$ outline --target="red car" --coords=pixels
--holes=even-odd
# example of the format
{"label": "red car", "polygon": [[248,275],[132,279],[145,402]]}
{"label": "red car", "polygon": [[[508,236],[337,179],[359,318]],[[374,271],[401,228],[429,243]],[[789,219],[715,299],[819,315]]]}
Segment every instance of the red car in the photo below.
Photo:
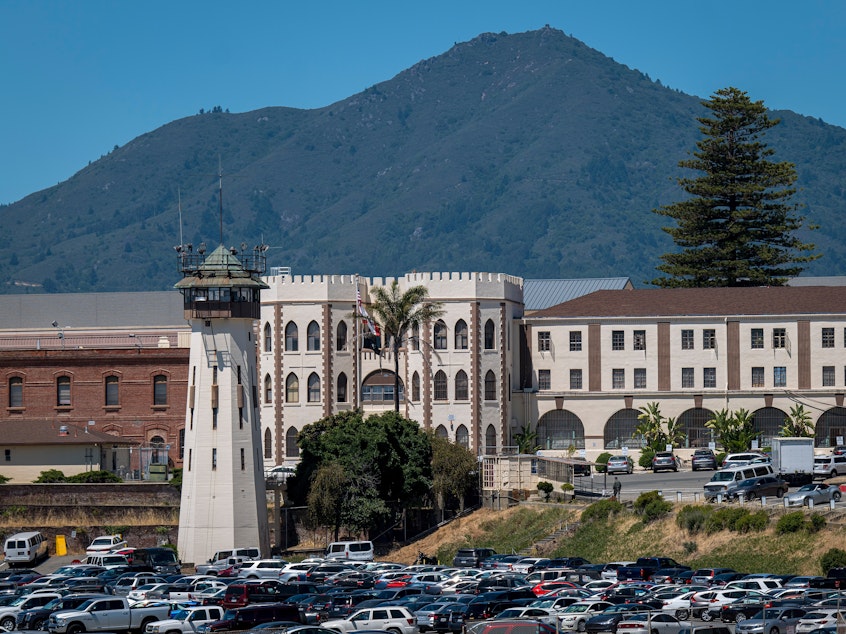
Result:
{"label": "red car", "polygon": [[578,586],[572,582],[566,581],[554,581],[549,581],[543,582],[532,587],[532,592],[537,596],[542,596],[548,593],[553,592],[562,588],[574,588]]}

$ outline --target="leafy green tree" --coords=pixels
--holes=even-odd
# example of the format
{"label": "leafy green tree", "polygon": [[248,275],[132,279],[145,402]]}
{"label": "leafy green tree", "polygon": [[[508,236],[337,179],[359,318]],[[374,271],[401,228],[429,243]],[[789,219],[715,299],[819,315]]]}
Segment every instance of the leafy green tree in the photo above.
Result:
{"label": "leafy green tree", "polygon": [[794,233],[802,227],[803,218],[796,213],[800,206],[789,202],[795,191],[796,170],[792,163],[771,161],[774,151],[759,139],[763,133],[779,123],[778,119],[769,119],[762,101],[751,101],[746,92],[730,87],[719,90],[703,105],[710,111],[709,116],[698,117],[703,138],[698,142],[692,158],[680,161],[678,166],[700,172],[696,178],[679,178],[679,185],[690,197],[653,211],[676,220],[676,225],[663,228],[682,250],[660,256],[663,261],[657,268],[668,275],[651,282],[661,287],[710,287],[780,285],[803,270],[803,264],[820,256],[812,254],[814,245],[801,242]]}
{"label": "leafy green tree", "polygon": [[360,411],[348,411],[324,418],[303,428],[298,437],[301,461],[296,475],[288,480],[289,495],[295,503],[306,504],[311,489],[321,468],[335,464],[342,469],[346,479],[345,492],[340,509],[340,525],[354,532],[364,532],[400,515],[405,508],[418,504],[429,495],[432,487],[432,450],[429,438],[416,422],[403,418],[393,411],[371,416],[365,420]]}
{"label": "leafy green tree", "polygon": [[514,440],[517,444],[518,453],[523,454],[534,454],[541,448],[537,443],[537,433],[530,428],[528,424],[525,424],[514,436]]}
{"label": "leafy green tree", "polygon": [[715,413],[713,418],[706,422],[705,426],[713,430],[726,452],[730,453],[748,450],[751,446],[752,441],[761,434],[754,430],[752,416],[748,410],[741,408],[731,414],[726,408]]}
{"label": "leafy green tree", "polygon": [[438,499],[442,510],[446,505],[447,497],[453,497],[459,500],[460,509],[464,510],[465,496],[477,486],[479,464],[475,456],[466,448],[430,432],[429,437],[432,450],[432,491]]}
{"label": "leafy green tree", "polygon": [[790,413],[785,419],[779,433],[781,437],[813,437],[815,434],[814,426],[811,415],[802,404],[797,404],[791,408]]}
{"label": "leafy green tree", "polygon": [[412,287],[404,292],[400,291],[398,280],[394,280],[389,288],[377,286],[370,289],[373,300],[370,307],[381,325],[386,337],[390,338],[394,360],[395,372],[394,399],[395,411],[399,413],[399,352],[404,344],[408,331],[415,325],[419,326],[437,318],[443,313],[440,303],[427,301],[428,289],[422,285]]}
{"label": "leafy green tree", "polygon": [[307,500],[309,518],[317,525],[333,526],[336,541],[339,537],[344,493],[347,487],[348,479],[343,467],[338,463],[331,463],[318,468],[308,493]]}
{"label": "leafy green tree", "polygon": [[654,450],[663,450],[666,443],[666,435],[663,430],[663,426],[664,418],[660,411],[659,402],[652,402],[639,408],[641,413],[637,415],[639,423],[634,431],[645,439],[646,445]]}
{"label": "leafy green tree", "polygon": [[545,501],[549,501],[551,493],[554,487],[551,482],[545,481],[539,481],[536,486],[539,492],[541,492],[544,496]]}

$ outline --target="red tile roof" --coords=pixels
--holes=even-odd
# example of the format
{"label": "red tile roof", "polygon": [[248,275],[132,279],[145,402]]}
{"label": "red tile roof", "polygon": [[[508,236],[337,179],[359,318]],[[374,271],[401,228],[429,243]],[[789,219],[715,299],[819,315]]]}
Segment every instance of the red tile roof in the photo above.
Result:
{"label": "red tile roof", "polygon": [[804,315],[827,314],[846,315],[846,287],[834,286],[810,286],[806,287],[754,287],[615,290],[601,290],[551,307],[533,314],[530,319],[547,317],[578,318],[707,316],[774,315]]}

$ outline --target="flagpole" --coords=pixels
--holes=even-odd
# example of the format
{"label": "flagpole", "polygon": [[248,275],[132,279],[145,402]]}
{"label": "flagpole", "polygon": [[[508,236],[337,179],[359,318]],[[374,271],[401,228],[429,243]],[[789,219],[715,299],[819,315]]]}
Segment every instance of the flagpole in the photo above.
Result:
{"label": "flagpole", "polygon": [[[362,390],[362,351],[361,340],[362,336],[360,332],[360,319],[358,315],[354,321],[355,325],[354,332],[354,344],[356,348],[356,362],[357,366],[356,379],[356,392],[355,403],[363,412],[363,403],[361,402]],[[356,312],[359,313],[360,306],[361,302],[360,298],[359,279],[359,275],[355,273],[356,307]]]}

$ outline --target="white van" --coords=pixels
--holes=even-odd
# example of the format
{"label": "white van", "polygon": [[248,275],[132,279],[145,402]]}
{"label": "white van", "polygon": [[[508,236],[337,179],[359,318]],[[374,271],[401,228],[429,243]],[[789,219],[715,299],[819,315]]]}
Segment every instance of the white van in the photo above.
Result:
{"label": "white van", "polygon": [[342,541],[330,543],[324,556],[328,559],[346,559],[360,561],[372,561],[374,557],[373,545],[371,541]]}
{"label": "white van", "polygon": [[713,501],[721,494],[724,499],[728,499],[733,491],[741,481],[751,478],[769,475],[773,475],[774,471],[771,463],[753,463],[748,465],[721,469],[713,474],[712,479],[704,485],[704,495],[706,500]]}
{"label": "white van", "polygon": [[102,567],[107,569],[130,565],[127,557],[123,555],[108,553],[104,553],[102,554],[91,554],[87,555],[83,562],[84,564]]}
{"label": "white van", "polygon": [[48,558],[48,546],[47,541],[41,533],[37,531],[32,531],[15,534],[6,539],[4,547],[5,560],[9,566],[21,565],[26,566],[39,563]]}

